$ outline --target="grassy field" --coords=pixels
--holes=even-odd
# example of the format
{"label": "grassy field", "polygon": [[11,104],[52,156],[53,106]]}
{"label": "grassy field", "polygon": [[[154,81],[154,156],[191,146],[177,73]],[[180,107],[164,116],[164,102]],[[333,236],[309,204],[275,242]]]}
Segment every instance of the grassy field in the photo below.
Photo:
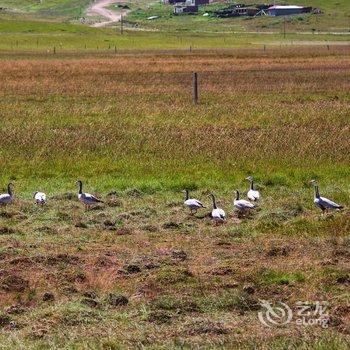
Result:
{"label": "grassy field", "polygon": [[[127,16],[124,26],[124,35],[120,35],[120,24],[104,29],[91,28],[87,25],[80,24],[79,19],[83,16],[89,1],[71,0],[66,2],[50,1],[45,1],[41,4],[29,1],[0,1],[0,6],[11,10],[0,11],[0,51],[39,51],[43,53],[49,53],[61,51],[103,51],[126,50],[174,49],[189,50],[190,45],[193,48],[214,48],[261,47],[265,45],[328,45],[349,45],[349,29],[348,21],[350,14],[350,9],[347,1],[341,1],[337,4],[313,1],[309,5],[318,6],[325,9],[325,14],[314,16],[295,16],[287,19],[286,32],[286,37],[283,36],[283,18],[263,18],[249,19],[245,18],[221,19],[201,16],[204,12],[226,5],[214,4],[209,6],[201,7],[199,16],[172,16],[172,7],[143,0],[128,3],[133,11]],[[159,19],[152,21],[146,19],[152,15],[160,15]]]}
{"label": "grassy field", "polygon": [[40,0],[0,0],[0,7],[4,8],[6,12],[13,12],[14,14],[19,13],[22,17],[23,14],[31,16],[37,18],[50,18],[70,20],[80,17],[84,15],[85,8],[91,3],[91,0],[43,0],[41,3]]}
{"label": "grassy field", "polygon": [[[1,53],[0,78],[0,138],[1,190],[11,181],[15,184],[15,202],[0,210],[0,343],[2,349],[26,348],[107,349],[134,348],[160,349],[171,348],[348,349],[350,340],[349,330],[350,182],[350,128],[349,47],[316,48],[297,47],[268,49],[200,50],[188,53],[176,51],[90,52],[58,52],[55,56],[15,50]],[[259,299],[286,302],[294,309],[296,301],[328,301],[330,316],[328,327],[287,325],[268,329],[258,321]],[[257,209],[247,217],[239,217],[232,208],[233,192],[238,187],[245,195],[248,185],[244,178],[253,174],[263,197]],[[343,204],[344,211],[323,215],[313,204],[313,191],[308,182],[312,177],[319,180],[322,194]],[[83,179],[87,191],[101,196],[106,202],[86,212],[77,200],[75,182]],[[212,191],[217,194],[219,203],[228,213],[226,225],[215,227],[207,215],[211,205],[207,195]],[[184,187],[208,206],[192,218],[182,205]],[[194,106],[191,102],[191,71],[199,72],[201,104]],[[31,197],[35,190],[47,191],[50,200],[45,208],[36,207]]]}
{"label": "grassy field", "polygon": [[35,51],[43,53],[52,53],[55,46],[56,52],[75,51],[81,52],[92,51],[104,53],[113,52],[115,47],[119,50],[189,50],[190,46],[195,49],[212,48],[230,48],[274,46],[323,45],[340,45],[349,46],[349,38],[345,35],[321,34],[317,35],[309,34],[288,33],[285,39],[281,33],[272,34],[264,33],[219,33],[163,32],[156,32],[125,30],[124,35],[120,35],[120,27],[105,29],[90,28],[86,25],[39,21],[31,19],[18,20],[18,16],[4,16],[0,22],[0,50],[16,56],[17,51]]}

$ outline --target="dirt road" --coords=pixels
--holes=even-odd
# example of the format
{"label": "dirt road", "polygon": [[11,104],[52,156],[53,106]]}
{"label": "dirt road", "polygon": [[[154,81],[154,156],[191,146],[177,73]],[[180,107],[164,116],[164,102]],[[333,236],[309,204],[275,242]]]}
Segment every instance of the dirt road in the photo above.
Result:
{"label": "dirt road", "polygon": [[120,2],[124,2],[121,0],[97,0],[88,8],[87,12],[87,16],[95,16],[97,15],[105,17],[108,20],[104,21],[95,23],[91,26],[96,27],[102,27],[107,26],[116,22],[120,21],[122,16],[126,15],[130,10],[121,9],[111,10],[107,8],[109,5],[114,4]]}

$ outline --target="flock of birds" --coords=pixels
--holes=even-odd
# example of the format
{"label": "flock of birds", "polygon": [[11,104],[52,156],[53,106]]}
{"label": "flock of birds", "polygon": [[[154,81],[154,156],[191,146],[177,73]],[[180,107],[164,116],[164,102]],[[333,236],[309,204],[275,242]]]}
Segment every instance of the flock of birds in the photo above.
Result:
{"label": "flock of birds", "polygon": [[[103,203],[103,201],[91,194],[84,192],[83,191],[83,184],[80,180],[75,183],[78,187],[78,198],[86,207],[87,208],[94,204],[99,203]],[[9,204],[13,201],[13,184],[9,183],[7,187],[8,191],[6,192],[8,193],[0,194],[0,204],[4,205]],[[41,205],[45,205],[47,202],[47,197],[45,193],[43,192],[35,192],[33,195],[36,204]]]}
{"label": "flock of birds", "polygon": [[[254,188],[254,182],[252,176],[245,178],[251,183],[246,197],[250,200],[240,199],[240,194],[238,190],[236,190],[236,196],[233,202],[234,207],[240,212],[244,213],[256,207],[256,206],[253,202],[257,202],[260,198],[260,192]],[[342,206],[324,197],[320,196],[318,184],[315,179],[309,182],[314,186],[315,191],[314,202],[324,213],[327,210],[339,210],[343,208]],[[76,182],[78,189],[78,200],[82,202],[85,206],[87,208],[94,204],[103,202],[102,200],[89,193],[83,192],[83,183],[80,180]],[[214,194],[209,195],[212,199],[213,208],[211,214],[213,220],[218,223],[223,223],[226,219],[225,211],[217,206]],[[195,214],[197,210],[206,207],[198,200],[193,198],[189,198],[189,191],[185,190],[185,198],[184,205],[189,208],[191,214]],[[13,184],[9,182],[7,189],[8,189],[7,193],[0,194],[0,205],[5,205],[10,204],[13,200]],[[43,192],[36,192],[32,195],[37,205],[45,205],[47,202],[47,195]]]}
{"label": "flock of birds", "polygon": [[[253,202],[257,202],[260,198],[260,192],[254,188],[254,182],[252,176],[245,178],[250,182],[250,186],[246,197],[250,200],[240,199],[240,194],[238,190],[236,190],[236,196],[233,202],[234,207],[241,213],[244,213],[250,210],[255,208],[257,206]],[[317,206],[324,212],[327,210],[339,210],[344,207],[327,198],[320,196],[318,184],[317,184],[316,180],[311,180],[310,182],[314,187],[315,191],[314,202],[316,206]],[[211,214],[211,216],[216,222],[221,223],[225,222],[226,218],[226,213],[222,208],[218,208],[216,203],[216,199],[213,193],[209,195],[212,199],[213,207]],[[189,198],[189,191],[185,190],[186,195],[184,203],[190,210],[191,214],[196,213],[198,209],[205,208],[205,206],[198,200],[193,198]]]}

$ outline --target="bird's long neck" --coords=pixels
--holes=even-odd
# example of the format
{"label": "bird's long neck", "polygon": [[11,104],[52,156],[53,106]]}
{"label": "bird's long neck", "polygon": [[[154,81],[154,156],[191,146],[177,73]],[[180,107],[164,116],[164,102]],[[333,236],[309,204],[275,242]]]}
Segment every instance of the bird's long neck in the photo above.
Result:
{"label": "bird's long neck", "polygon": [[188,190],[184,191],[186,192],[185,196],[185,200],[188,200],[189,198],[189,191]]}
{"label": "bird's long neck", "polygon": [[82,194],[82,182],[79,182],[79,194]]}
{"label": "bird's long neck", "polygon": [[254,182],[255,181],[251,180],[250,185],[250,189],[253,190],[254,190]]}
{"label": "bird's long neck", "polygon": [[239,200],[240,195],[238,190],[237,192],[236,190],[236,200]]}
{"label": "bird's long neck", "polygon": [[216,200],[214,195],[212,195],[213,207],[215,209],[217,209]]}
{"label": "bird's long neck", "polygon": [[315,197],[318,198],[320,197],[319,190],[319,189],[318,185],[315,185]]}
{"label": "bird's long neck", "polygon": [[8,188],[8,193],[12,198],[13,192],[13,191],[11,186],[9,183]]}

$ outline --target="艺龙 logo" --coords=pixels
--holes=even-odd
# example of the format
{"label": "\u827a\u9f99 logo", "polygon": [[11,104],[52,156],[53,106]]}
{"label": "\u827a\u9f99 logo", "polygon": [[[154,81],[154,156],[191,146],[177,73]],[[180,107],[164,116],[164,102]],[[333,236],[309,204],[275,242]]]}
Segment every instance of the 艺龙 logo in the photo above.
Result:
{"label": "\u827a\u9f99 logo", "polygon": [[260,300],[260,304],[264,309],[258,313],[258,317],[261,323],[269,327],[283,325],[288,324],[292,320],[293,314],[292,309],[286,304],[280,301],[278,306],[271,305],[269,301],[264,300]]}

